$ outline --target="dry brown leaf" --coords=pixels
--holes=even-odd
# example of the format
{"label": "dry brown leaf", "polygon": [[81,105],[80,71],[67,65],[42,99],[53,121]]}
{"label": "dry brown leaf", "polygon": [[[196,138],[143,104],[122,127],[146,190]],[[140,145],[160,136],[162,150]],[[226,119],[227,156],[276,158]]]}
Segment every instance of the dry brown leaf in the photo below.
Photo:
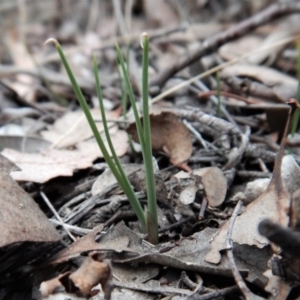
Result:
{"label": "dry brown leaf", "polygon": [[[237,217],[234,226],[232,234],[232,241],[241,245],[243,244],[254,245],[261,248],[269,244],[268,240],[259,234],[258,230],[258,226],[261,221],[265,219],[269,219],[284,226],[288,226],[289,218],[288,214],[290,206],[291,197],[282,181],[282,176],[281,171],[283,155],[284,155],[285,138],[283,138],[275,162],[272,179],[266,191],[261,194],[258,198],[249,204],[243,214]],[[221,259],[220,251],[226,248],[226,241],[229,223],[228,220],[213,239],[211,243],[211,250],[206,254],[205,259],[208,262],[218,264]],[[290,110],[289,113],[289,117],[286,124],[284,137],[286,137],[290,118]],[[294,105],[294,100],[290,102]]]}
{"label": "dry brown leaf", "polygon": [[[256,34],[251,35],[247,35],[242,38],[226,44],[219,48],[219,53],[225,60],[230,60],[243,55],[248,52],[261,48],[265,48],[281,40],[286,39],[292,36],[289,29],[278,28],[272,32],[264,39],[260,36]],[[255,53],[245,59],[249,63],[258,65],[264,61],[268,60],[269,63],[274,60],[282,50],[284,46],[283,44],[281,47],[271,48],[261,51]]]}
{"label": "dry brown leaf", "polygon": [[[189,159],[192,153],[192,142],[190,134],[188,130],[185,125],[181,123],[175,114],[167,112],[163,112],[158,115],[150,115],[151,128],[152,146],[153,150],[157,151],[162,150],[170,156],[170,162],[175,165],[180,164]],[[135,142],[139,142],[137,133],[135,123],[131,123],[127,129],[127,132],[132,135]]]}
{"label": "dry brown leaf", "polygon": [[[10,175],[17,181],[31,181],[41,183],[43,183],[53,178],[60,176],[72,176],[75,169],[84,169],[90,167],[95,159],[103,156],[96,142],[83,142],[78,145],[78,150],[63,150],[49,149],[39,153],[23,153],[10,149],[4,149],[2,152],[3,155],[15,163],[21,170],[20,172],[15,172]],[[127,134],[123,131],[119,131],[114,135],[112,135],[112,141],[115,146],[115,149],[118,156],[121,156],[125,154],[127,149]]]}
{"label": "dry brown leaf", "polygon": [[225,44],[219,48],[218,52],[222,58],[228,61],[240,56],[244,55],[244,53],[255,50],[261,46],[263,40],[261,36],[255,35],[247,35],[241,39],[231,42]]}
{"label": "dry brown leaf", "polygon": [[227,191],[227,181],[222,171],[222,170],[217,167],[208,167],[206,168],[198,169],[193,171],[193,174],[201,177],[205,192],[208,201],[208,205],[214,207],[221,205],[225,199],[225,198]]}
{"label": "dry brown leaf", "polygon": [[[100,174],[94,183],[91,191],[93,196],[98,194],[102,192],[107,187],[117,183],[117,180],[110,169],[106,169],[102,174]],[[134,164],[132,163],[130,164],[122,164],[123,169],[126,175],[127,177],[135,172],[136,172],[142,168],[142,165],[138,164]]]}
{"label": "dry brown leaf", "polygon": [[287,281],[283,280],[282,279],[282,278],[273,274],[271,270],[267,270],[262,274],[269,279],[267,286],[266,285],[265,290],[271,294],[274,298],[275,299],[287,299],[288,296],[290,292],[293,287],[294,286]]}
{"label": "dry brown leaf", "polygon": [[62,280],[70,275],[70,272],[69,272],[59,275],[59,276],[47,281],[42,282],[40,286],[40,290],[41,294],[42,297],[46,297],[52,294],[55,294],[61,292],[66,292],[66,290],[61,281]]}
{"label": "dry brown leaf", "polygon": [[60,237],[58,233],[55,229],[49,222],[47,218],[32,198],[9,176],[9,171],[16,168],[4,157],[0,154],[0,201],[1,211],[0,226],[1,230],[0,247],[6,246],[14,243],[23,242],[52,242],[60,240]]}
{"label": "dry brown leaf", "polygon": [[280,99],[285,101],[296,96],[298,81],[294,78],[278,71],[267,67],[247,64],[237,64],[224,68],[221,73],[221,76],[228,77],[232,77],[236,76],[250,78],[262,83],[268,87],[272,88],[274,94]]}
{"label": "dry brown leaf", "polygon": [[65,296],[72,294],[74,294],[88,298],[97,294],[99,290],[92,290],[96,285],[101,284],[102,289],[104,294],[104,299],[107,300],[111,299],[111,294],[113,286],[112,281],[112,273],[111,264],[109,260],[103,259],[103,255],[96,252],[91,252],[78,269],[74,273],[69,272],[62,274],[57,277],[47,281],[42,282],[40,286],[40,290],[42,297],[46,297],[60,292],[65,294]]}
{"label": "dry brown leaf", "polygon": [[217,167],[209,167],[205,168],[193,170],[191,173],[188,173],[181,171],[174,176],[180,181],[187,179],[187,186],[182,187],[182,182],[180,182],[181,188],[183,188],[179,196],[179,201],[186,205],[193,203],[195,199],[196,194],[199,189],[204,190],[208,201],[208,205],[214,207],[221,205],[225,199],[226,194],[227,190],[227,183],[226,179],[221,170]]}
{"label": "dry brown leaf", "polygon": [[[68,112],[60,118],[56,120],[50,130],[40,132],[43,138],[55,144],[56,147],[61,148],[72,146],[93,136],[93,134],[91,130],[87,120],[82,111],[72,111]],[[101,114],[99,109],[92,109],[91,112],[94,120],[101,120]],[[119,115],[119,110],[110,112],[106,112],[107,119],[116,119]],[[102,122],[97,122],[97,127],[100,133],[103,129]]]}
{"label": "dry brown leaf", "polygon": [[89,253],[89,255],[77,271],[76,271],[69,276],[70,279],[74,284],[81,292],[85,296],[91,295],[91,291],[93,287],[94,287],[100,283],[104,294],[104,299],[106,300],[110,299],[112,288],[112,273],[110,261],[102,259],[101,255],[96,252]]}
{"label": "dry brown leaf", "polygon": [[[236,219],[232,235],[232,241],[241,244],[256,245],[259,249],[269,244],[268,240],[259,234],[257,228],[259,223],[263,220],[267,218],[286,226],[287,226],[289,220],[288,215],[288,211],[290,203],[290,197],[280,182],[281,186],[275,187],[279,181],[275,178],[270,184],[267,190],[259,197],[254,201],[248,205],[244,213]],[[226,239],[229,222],[226,222],[211,243],[211,251],[206,255],[205,260],[211,263],[219,263],[221,258],[219,251],[226,249]]]}
{"label": "dry brown leaf", "polygon": [[[102,251],[114,251],[118,253],[123,253],[125,251],[131,255],[138,255],[138,252],[128,248],[130,240],[128,236],[123,233],[122,236],[115,237],[115,239],[104,244],[98,243],[95,241],[96,237],[103,229],[105,225],[99,225],[91,232],[82,237],[75,242],[67,248],[62,250],[43,264],[46,266],[50,264],[57,264],[66,261],[70,260],[71,258],[78,257],[81,253],[91,251],[101,250]],[[120,226],[124,225],[122,222]]]}

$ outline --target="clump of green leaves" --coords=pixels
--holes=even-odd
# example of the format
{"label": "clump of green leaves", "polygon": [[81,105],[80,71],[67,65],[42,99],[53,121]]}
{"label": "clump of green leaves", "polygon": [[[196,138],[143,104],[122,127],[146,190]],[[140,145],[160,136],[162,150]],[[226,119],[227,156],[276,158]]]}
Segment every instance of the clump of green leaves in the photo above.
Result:
{"label": "clump of green leaves", "polygon": [[139,114],[130,82],[129,77],[121,51],[117,44],[116,47],[119,61],[125,82],[126,88],[134,114],[138,135],[142,150],[142,154],[145,168],[148,206],[145,212],[137,198],[117,156],[111,140],[104,109],[102,94],[98,70],[98,65],[96,57],[93,58],[93,66],[96,83],[96,87],[105,135],[108,143],[108,150],[106,147],[94,121],[86,101],[69,65],[62,49],[58,42],[54,39],[49,39],[46,43],[53,41],[68,75],[77,98],[84,112],[92,131],[106,162],[123,190],[140,222],[142,230],[148,233],[148,240],[154,244],[158,244],[158,230],[157,207],[155,183],[154,173],[152,159],[152,148],[149,109],[148,76],[148,61],[149,37],[145,32],[142,36],[143,57],[142,66],[142,88],[143,124],[141,123]]}

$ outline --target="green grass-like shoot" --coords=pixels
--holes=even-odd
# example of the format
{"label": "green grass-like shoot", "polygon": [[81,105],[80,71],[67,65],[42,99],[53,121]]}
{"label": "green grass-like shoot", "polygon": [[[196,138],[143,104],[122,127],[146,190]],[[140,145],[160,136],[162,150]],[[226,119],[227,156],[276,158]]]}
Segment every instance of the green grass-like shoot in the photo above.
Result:
{"label": "green grass-like shoot", "polygon": [[129,78],[128,72],[120,48],[116,44],[117,52],[125,82],[125,88],[130,100],[134,113],[137,130],[141,146],[145,169],[148,204],[148,209],[144,212],[124,171],[118,158],[111,140],[104,109],[103,101],[98,70],[98,65],[96,57],[93,58],[93,66],[96,83],[96,87],[105,135],[108,143],[109,151],[106,147],[93,119],[90,110],[78,84],[68,63],[61,47],[55,39],[49,39],[46,43],[50,42],[54,43],[71,82],[73,88],[76,96],[84,112],[96,140],[107,164],[123,190],[139,220],[143,231],[147,230],[149,241],[154,244],[158,243],[158,228],[157,211],[156,194],[154,173],[152,159],[152,153],[151,132],[149,110],[148,77],[148,57],[149,39],[147,34],[143,34],[143,47],[142,80],[143,91],[142,95],[143,103],[143,126],[142,126]]}
{"label": "green grass-like shoot", "polygon": [[[109,130],[107,124],[104,107],[99,76],[98,69],[98,65],[97,60],[95,55],[94,57],[93,63],[94,69],[94,73],[96,81],[96,87],[102,119],[105,135],[112,155],[114,160],[113,162],[117,168],[121,179],[121,182],[118,181],[127,197],[134,211],[138,217],[143,229],[146,230],[146,222],[142,207],[141,206],[125,173],[118,158],[111,140]],[[111,160],[110,156],[105,158],[105,160]],[[117,179],[114,172],[113,173]]]}
{"label": "green grass-like shoot", "polygon": [[158,230],[157,207],[155,181],[152,158],[151,125],[150,127],[149,105],[148,80],[148,63],[149,41],[148,35],[145,32],[142,36],[143,57],[142,68],[142,91],[143,113],[143,127],[140,120],[138,109],[136,104],[129,77],[121,51],[118,45],[116,46],[118,57],[122,70],[132,108],[134,113],[137,130],[138,135],[142,150],[142,153],[145,169],[148,204],[147,219],[148,237],[150,242],[154,244],[158,244]]}
{"label": "green grass-like shoot", "polygon": [[[103,103],[100,85],[99,81],[98,70],[96,78],[97,94],[98,94],[102,117],[103,124],[106,137],[111,151],[114,158],[114,161],[111,157],[106,147],[98,130],[91,114],[90,110],[78,84],[68,63],[61,47],[59,43],[54,39],[49,39],[46,43],[50,42],[54,42],[56,48],[60,56],[62,62],[65,68],[70,80],[76,96],[82,108],[90,126],[94,136],[97,142],[106,162],[126,195],[130,203],[140,222],[143,231],[146,231],[147,225],[146,218],[140,203],[137,198],[130,184],[128,179],[123,170],[114,150],[110,137],[106,120],[103,107]],[[97,63],[94,58],[94,70],[97,69]]]}
{"label": "green grass-like shoot", "polygon": [[[151,128],[150,122],[149,105],[148,78],[148,69],[149,61],[148,57],[149,49],[149,39],[148,34],[144,33],[141,38],[143,49],[142,74],[142,92],[143,114],[144,137],[145,141],[144,149],[142,149],[145,168],[146,176],[146,181],[148,201],[148,212],[147,217],[148,224],[148,229],[149,237],[151,234],[151,239],[158,237],[158,227],[157,208],[157,204],[154,172],[153,168],[152,153]],[[154,241],[151,241],[157,244],[158,240]]]}

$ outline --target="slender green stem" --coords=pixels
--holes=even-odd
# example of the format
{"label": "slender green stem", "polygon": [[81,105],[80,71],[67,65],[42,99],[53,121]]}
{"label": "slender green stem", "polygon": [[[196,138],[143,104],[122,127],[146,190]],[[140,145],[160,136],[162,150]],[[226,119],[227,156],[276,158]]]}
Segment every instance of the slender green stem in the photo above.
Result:
{"label": "slender green stem", "polygon": [[149,105],[148,80],[148,67],[149,61],[148,57],[149,47],[149,38],[147,34],[143,34],[143,50],[142,73],[142,88],[143,110],[143,125],[145,142],[145,146],[146,147],[142,148],[146,175],[146,181],[148,201],[148,208],[149,214],[147,215],[151,217],[151,222],[148,222],[148,232],[151,231],[151,234],[148,235],[154,239],[150,242],[157,244],[158,242],[158,229],[157,206],[156,193],[154,172],[153,168],[152,155],[151,126],[150,124]]}
{"label": "slender green stem", "polygon": [[137,108],[133,92],[130,82],[129,76],[128,74],[120,47],[116,43],[116,49],[118,57],[122,70],[125,81],[127,88],[127,90],[131,104],[134,114],[139,140],[142,147],[144,147],[145,143],[145,141],[142,127],[141,122],[139,117],[139,113]]}
{"label": "slender green stem", "polygon": [[146,221],[144,213],[142,207],[139,202],[129,181],[123,169],[116,153],[112,142],[107,124],[103,101],[99,76],[98,69],[98,65],[97,60],[95,55],[93,58],[94,73],[96,82],[97,97],[98,95],[100,109],[102,118],[104,131],[110,150],[114,160],[115,165],[117,168],[121,178],[122,178],[122,187],[124,191],[127,196],[129,201],[140,221],[144,230],[146,229]]}
{"label": "slender green stem", "polygon": [[128,74],[122,54],[118,45],[116,47],[118,56],[123,73],[124,78],[126,83],[128,92],[135,118],[137,131],[142,150],[142,152],[145,169],[147,191],[148,205],[148,209],[146,213],[147,217],[147,225],[149,241],[154,244],[158,244],[158,228],[157,209],[156,196],[155,181],[152,158],[152,153],[151,132],[149,110],[148,76],[148,61],[149,39],[147,35],[143,33],[143,52],[142,75],[142,88],[143,110],[143,125],[141,123],[136,103],[134,97]]}
{"label": "slender green stem", "polygon": [[[147,227],[146,223],[146,219],[141,206],[136,197],[128,180],[126,176],[124,176],[124,172],[120,172],[119,169],[120,163],[117,168],[117,166],[111,158],[109,154],[98,130],[95,121],[94,121],[89,108],[79,86],[77,82],[62,50],[58,42],[53,39],[47,40],[54,42],[62,62],[66,70],[70,80],[76,96],[85,114],[92,131],[102,153],[110,169],[114,175],[132,205],[134,210],[138,217],[142,227],[144,231]],[[101,112],[102,114],[104,127],[106,131],[107,136],[109,137],[109,134],[106,119],[104,113],[103,104],[102,100],[102,108]],[[99,79],[98,77],[97,88],[97,93],[100,89],[100,97],[101,95],[101,91],[100,86]],[[109,138],[110,144],[111,150],[113,149],[113,147],[110,138]],[[116,155],[115,151],[112,151],[112,152]]]}
{"label": "slender green stem", "polygon": [[[59,54],[62,62],[65,68],[70,80],[76,96],[86,116],[92,131],[95,137],[104,156],[105,157],[110,157],[110,156],[107,150],[101,137],[97,127],[94,121],[89,108],[84,97],[78,84],[68,63],[59,43],[56,43],[56,47]],[[112,160],[108,160],[107,162],[109,166],[112,171],[116,176],[118,181],[120,181],[120,177],[119,173]]]}
{"label": "slender green stem", "polygon": [[148,203],[148,208],[145,214],[141,205],[137,198],[129,181],[122,167],[114,148],[110,135],[105,114],[99,76],[97,60],[95,55],[93,61],[97,92],[102,118],[104,130],[110,151],[113,158],[112,159],[108,150],[105,145],[93,119],[89,108],[72,72],[64,54],[58,42],[53,39],[47,40],[54,42],[71,82],[77,98],[85,114],[95,138],[109,167],[126,195],[141,224],[144,231],[147,227],[150,242],[154,243],[158,243],[158,226],[155,181],[152,158],[152,153],[151,132],[149,110],[148,75],[148,57],[149,39],[147,34],[143,34],[143,50],[142,79],[143,119],[143,127],[141,122],[129,78],[128,71],[125,65],[120,49],[117,44],[117,52],[125,82],[126,92],[129,96],[133,110],[135,118],[137,130],[141,146],[145,168]]}

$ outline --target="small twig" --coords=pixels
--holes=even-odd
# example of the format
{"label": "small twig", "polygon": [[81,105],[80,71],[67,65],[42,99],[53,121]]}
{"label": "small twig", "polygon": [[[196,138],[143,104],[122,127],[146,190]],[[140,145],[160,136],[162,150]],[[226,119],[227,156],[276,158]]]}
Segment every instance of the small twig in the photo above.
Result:
{"label": "small twig", "polygon": [[204,196],[202,200],[202,201],[199,214],[198,219],[201,220],[204,218],[204,214],[208,203],[208,200],[206,196]]}
{"label": "small twig", "polygon": [[[238,95],[225,91],[220,91],[220,95],[229,98],[234,98],[234,99],[242,101],[248,104],[257,104],[262,103],[256,100],[249,99],[245,97]],[[211,96],[216,96],[218,92],[219,91],[211,90],[209,91],[204,91],[199,93],[198,96],[199,98],[203,98]]]}
{"label": "small twig", "polygon": [[246,171],[240,170],[242,171],[237,171],[237,173],[236,175],[243,178],[247,178],[249,181],[249,178],[255,179],[260,178],[270,178],[272,175],[272,173],[270,172],[251,171]]}
{"label": "small twig", "polygon": [[236,283],[240,289],[246,300],[262,299],[251,292],[246,285],[242,277],[239,272],[234,260],[233,253],[232,230],[233,232],[234,223],[237,217],[242,206],[242,202],[243,201],[239,200],[232,214],[228,228],[226,242],[227,255],[232,271],[234,278]]}
{"label": "small twig", "polygon": [[128,31],[127,27],[125,23],[124,17],[122,12],[121,3],[120,1],[115,0],[111,1],[113,2],[114,11],[118,27],[119,27],[120,32],[122,36],[126,36],[128,35]]}
{"label": "small twig", "polygon": [[262,172],[267,173],[269,172],[269,170],[266,165],[261,158],[257,158],[259,159],[257,160],[259,165]]}
{"label": "small twig", "polygon": [[141,291],[149,293],[157,294],[161,294],[165,295],[170,294],[177,294],[182,295],[189,296],[192,292],[188,290],[175,288],[174,287],[164,286],[150,287],[140,284],[137,283],[133,284],[126,283],[114,282],[113,284],[118,287],[132,290]]}
{"label": "small twig", "polygon": [[68,228],[66,227],[64,222],[62,220],[57,212],[47,197],[41,190],[40,193],[40,194],[44,201],[55,216],[58,220],[59,221],[61,226],[62,226],[69,236],[74,242],[76,242],[76,238],[72,235]]}
{"label": "small twig", "polygon": [[205,141],[204,140],[201,135],[190,123],[185,120],[183,120],[183,124],[192,132],[203,147],[203,148],[208,149],[208,148]]}
{"label": "small twig", "polygon": [[[85,235],[93,231],[92,229],[88,229],[79,227],[77,226],[71,225],[64,223],[64,226],[78,235]],[[54,219],[49,219],[50,222],[56,225],[61,225],[61,222],[58,221]]]}
{"label": "small twig", "polygon": [[[239,130],[239,128],[236,123],[228,112],[226,108],[221,103],[220,109],[221,107],[221,111],[226,119],[231,123],[237,127]],[[208,87],[200,80],[198,81],[195,82],[195,84],[203,91],[208,92],[210,91]],[[217,108],[219,104],[219,101],[217,97],[213,95],[211,95],[210,98],[213,103]]]}
{"label": "small twig", "polygon": [[213,291],[213,290],[209,288],[203,287],[203,279],[197,274],[195,274],[198,283],[197,284],[192,281],[187,275],[185,271],[184,270],[181,274],[181,276],[180,280],[184,283],[190,288],[193,288],[193,293],[186,299],[188,300],[192,299],[194,295],[199,294],[200,292],[204,293],[208,293]]}
{"label": "small twig", "polygon": [[[180,280],[178,282],[179,285],[182,281],[187,287],[189,287],[187,288],[193,289],[197,288],[197,284],[190,279],[185,271],[182,271],[181,274]],[[203,281],[202,282],[203,284]]]}
{"label": "small twig", "polygon": [[238,151],[233,151],[233,155],[230,157],[229,157],[228,161],[224,167],[223,166],[223,170],[227,170],[232,168],[238,165],[243,155],[247,148],[249,142],[250,128],[248,125],[244,134],[241,133],[240,136],[241,141],[239,146]]}
{"label": "small twig", "polygon": [[133,0],[127,0],[125,6],[125,12],[124,14],[125,24],[128,31],[130,33],[132,29],[132,21],[133,5]]}
{"label": "small twig", "polygon": [[233,287],[226,288],[207,294],[199,296],[194,296],[191,298],[188,299],[190,300],[208,300],[217,298],[223,296],[225,296],[234,292],[238,291],[239,288],[237,286],[233,286]]}
{"label": "small twig", "polygon": [[[188,110],[180,109],[172,109],[170,112],[174,113],[181,118],[185,118],[193,122],[199,122],[208,126],[212,128],[220,133],[224,133],[236,135],[240,135],[240,132],[238,128],[225,120],[219,118],[205,113],[200,110],[201,109],[196,109],[193,107],[188,107],[187,106]],[[163,111],[167,111],[169,110],[165,110]]]}

